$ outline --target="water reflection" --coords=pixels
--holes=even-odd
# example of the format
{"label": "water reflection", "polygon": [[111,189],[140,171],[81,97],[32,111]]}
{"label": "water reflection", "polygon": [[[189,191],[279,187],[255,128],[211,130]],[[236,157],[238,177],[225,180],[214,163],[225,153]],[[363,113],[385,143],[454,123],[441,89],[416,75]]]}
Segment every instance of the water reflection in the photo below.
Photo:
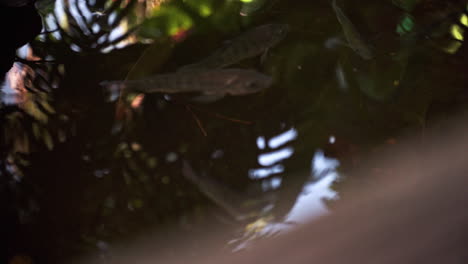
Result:
{"label": "water reflection", "polygon": [[[13,155],[16,153],[28,154],[37,148],[38,144],[47,147],[50,151],[57,142],[64,142],[69,134],[69,128],[66,128],[68,119],[66,114],[57,114],[52,95],[53,90],[59,86],[63,70],[59,65],[45,64],[35,64],[15,63],[6,76],[2,88],[1,98],[4,110],[10,108],[11,112],[4,113],[3,132],[4,140],[10,144],[8,148]],[[41,61],[40,57],[35,55],[30,46],[25,46],[19,56],[23,53],[23,59],[26,61]]]}
{"label": "water reflection", "polygon": [[273,166],[268,168],[264,168],[252,169],[249,171],[249,177],[252,179],[259,179],[266,178],[272,175],[277,174],[284,172],[284,166],[280,165],[275,165]]}
{"label": "water reflection", "polygon": [[266,166],[272,165],[277,163],[292,156],[294,152],[293,148],[287,147],[276,151],[260,155],[258,159],[259,164]]}
{"label": "water reflection", "polygon": [[[298,226],[298,224],[305,223],[328,212],[325,202],[330,200],[334,200],[338,198],[338,193],[331,188],[333,184],[340,179],[340,175],[337,170],[340,163],[336,159],[325,157],[323,151],[317,150],[312,159],[310,176],[297,197],[295,203],[287,214],[279,221],[271,216],[264,216],[246,225],[244,233],[238,238],[231,240],[229,243],[234,246],[233,251],[245,249],[251,245],[251,243],[259,239],[280,234]],[[279,188],[282,179],[278,177],[274,177],[264,184],[267,186],[266,190]]]}
{"label": "water reflection", "polygon": [[311,162],[311,177],[310,182],[306,183],[294,206],[286,217],[286,222],[298,222],[303,223],[328,212],[328,208],[323,201],[337,199],[339,194],[331,188],[334,183],[340,179],[340,175],[338,171],[339,162],[336,159],[325,157],[323,151],[317,150]]}
{"label": "water reflection", "polygon": [[130,1],[124,4],[123,1],[114,1],[111,5],[105,6],[98,2],[92,3],[88,0],[84,1],[74,0],[59,0],[49,5],[55,6],[53,12],[44,14],[46,23],[46,29],[52,31],[56,31],[52,34],[55,39],[68,41],[71,49],[76,52],[94,50],[105,52],[109,52],[115,48],[122,48],[136,42],[136,38],[133,34],[136,28],[137,21],[132,23],[128,22],[136,19],[130,17],[126,17],[133,8],[135,1]]}
{"label": "water reflection", "polygon": [[[292,156],[294,152],[292,147],[284,147],[284,148],[267,153],[263,153],[259,155],[258,159],[258,163],[263,166],[262,168],[250,169],[249,172],[249,177],[252,179],[262,179],[270,177],[270,176],[284,172],[284,166],[280,162]],[[290,143],[297,137],[297,132],[293,127],[291,129],[272,138],[268,140],[268,147],[271,149],[279,148],[283,145]],[[267,145],[266,141],[264,136],[258,136],[256,143],[259,150],[265,150]],[[266,186],[271,186],[276,189],[282,182],[275,177],[274,183],[269,184],[265,183],[265,188],[269,188]]]}
{"label": "water reflection", "polygon": [[[338,194],[330,189],[343,170],[362,164],[361,154],[406,130],[421,132],[427,119],[435,112],[446,111],[455,96],[461,109],[466,109],[466,64],[465,58],[466,9],[448,5],[448,10],[419,1],[392,1],[399,6],[394,8],[374,1],[353,5],[351,1],[337,1],[353,26],[373,48],[374,59],[365,60],[353,50],[336,41],[344,30],[329,2],[253,1],[102,1],[60,0],[38,2],[46,25],[46,32],[18,54],[18,60],[2,87],[0,114],[1,127],[0,188],[6,192],[7,214],[14,226],[9,233],[12,255],[26,248],[38,253],[37,262],[54,262],[84,253],[110,254],[113,243],[154,227],[162,233],[169,224],[189,234],[208,221],[240,229],[230,246],[239,250],[254,241],[281,232],[326,212],[324,201],[337,198]],[[199,104],[192,101],[192,94],[175,93],[170,96],[159,93],[121,97],[120,91],[103,91],[99,84],[104,80],[128,80],[177,71],[186,64],[203,61],[218,48],[233,67],[261,72],[274,80],[270,87],[256,93]],[[242,51],[223,43],[260,26],[273,24],[288,25],[288,35],[273,47],[268,43]],[[127,104],[131,118],[114,118],[119,99]],[[456,13],[455,21],[446,15]]]}
{"label": "water reflection", "polygon": [[[337,171],[339,163],[336,159],[326,157],[322,150],[317,150],[312,158],[310,173],[300,191],[295,198],[295,202],[289,207],[288,212],[283,215],[275,215],[275,210],[269,211],[269,214],[263,214],[251,220],[244,228],[244,232],[240,234],[238,238],[233,239],[229,243],[234,251],[245,249],[254,241],[281,233],[286,231],[300,223],[303,223],[315,217],[322,215],[328,211],[324,201],[337,198],[337,193],[331,189],[332,184],[339,179],[339,174]],[[258,163],[268,167],[249,170],[249,178],[256,180],[260,180],[262,184],[262,189],[265,193],[281,189],[287,189],[290,183],[282,184],[284,177],[289,177],[285,172],[285,167],[282,163],[288,159],[294,159],[292,148],[287,146],[293,144],[298,137],[298,133],[296,129],[292,128],[276,136],[272,136],[266,145],[267,140],[265,136],[261,136],[257,137],[256,144],[260,151],[268,151],[268,148],[279,149],[266,154],[259,154]],[[270,205],[273,210],[281,200],[277,200],[277,202]],[[331,143],[335,143],[332,135]]]}
{"label": "water reflection", "polygon": [[271,138],[268,142],[268,146],[273,149],[276,148],[280,147],[280,146],[285,144],[297,138],[297,130],[296,130],[293,128],[275,137]]}

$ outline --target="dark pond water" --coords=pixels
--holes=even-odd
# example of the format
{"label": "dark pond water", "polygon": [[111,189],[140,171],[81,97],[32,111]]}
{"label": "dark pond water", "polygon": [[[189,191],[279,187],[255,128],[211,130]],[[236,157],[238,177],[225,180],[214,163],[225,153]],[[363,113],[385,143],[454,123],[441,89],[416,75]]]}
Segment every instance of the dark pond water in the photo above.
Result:
{"label": "dark pond water", "polygon": [[[100,254],[105,259],[111,255],[114,243],[130,239],[150,229],[165,237],[168,226],[186,234],[205,234],[203,224],[210,222],[229,228],[222,246],[229,250],[241,250],[254,240],[281,232],[326,212],[337,198],[347,199],[339,190],[348,183],[361,179],[346,178],[347,171],[365,164],[364,156],[379,148],[398,144],[402,135],[417,134],[423,140],[426,127],[434,121],[464,110],[468,98],[467,87],[468,49],[464,39],[468,24],[466,1],[421,0],[355,1],[332,1],[249,0],[146,0],[42,0],[34,4],[20,1],[2,1],[2,49],[4,76],[0,95],[1,143],[0,170],[2,263],[62,263],[86,254]],[[260,92],[215,98],[197,97],[207,87],[196,78],[186,78],[180,68],[207,58],[222,46],[228,50],[240,40],[243,44],[225,57],[232,62],[224,68],[239,68],[272,77],[273,84]],[[199,88],[186,92],[140,94],[111,89],[101,83],[110,80],[133,80],[173,73],[164,86],[176,89],[184,85]],[[247,35],[253,28],[272,23],[287,25],[287,34],[275,43],[271,40],[250,41],[262,33]],[[213,80],[222,79],[217,95],[225,93],[224,80],[211,69],[200,69],[210,72]],[[375,174],[387,173],[375,167]],[[250,55],[250,48],[261,50]]]}

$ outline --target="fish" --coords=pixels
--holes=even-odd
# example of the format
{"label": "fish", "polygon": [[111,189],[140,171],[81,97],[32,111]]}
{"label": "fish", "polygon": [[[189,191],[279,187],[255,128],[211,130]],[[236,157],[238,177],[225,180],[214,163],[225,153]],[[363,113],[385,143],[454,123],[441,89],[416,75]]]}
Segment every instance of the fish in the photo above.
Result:
{"label": "fish", "polygon": [[106,81],[99,83],[110,90],[121,90],[126,92],[147,93],[179,93],[198,92],[207,95],[230,95],[237,96],[255,93],[271,86],[273,82],[272,77],[261,73],[254,70],[229,68],[229,69],[199,70],[160,74],[142,79],[119,81]]}
{"label": "fish", "polygon": [[275,24],[267,24],[254,28],[227,42],[226,45],[218,49],[206,58],[196,63],[183,66],[178,71],[183,71],[197,69],[209,69],[222,68],[236,63],[242,60],[259,55],[266,52],[267,50],[276,45],[286,36],[289,31],[289,25],[285,24],[273,23]]}
{"label": "fish", "polygon": [[363,39],[361,35],[353,24],[338,5],[337,6],[336,0],[332,0],[332,6],[336,14],[336,16],[339,22],[340,23],[346,39],[350,48],[357,54],[362,58],[366,60],[370,60],[374,58],[374,55],[371,49],[369,44]]}

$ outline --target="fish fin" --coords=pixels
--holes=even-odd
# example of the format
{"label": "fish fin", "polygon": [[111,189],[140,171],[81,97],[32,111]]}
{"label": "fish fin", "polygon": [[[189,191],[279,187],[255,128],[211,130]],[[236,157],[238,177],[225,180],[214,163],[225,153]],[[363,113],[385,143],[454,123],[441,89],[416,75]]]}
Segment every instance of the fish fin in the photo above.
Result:
{"label": "fish fin", "polygon": [[[225,84],[228,85],[230,85],[238,79],[239,78],[235,75],[233,76],[229,79],[227,80]],[[205,94],[209,94],[209,92],[205,92]]]}
{"label": "fish fin", "polygon": [[268,54],[269,48],[267,48],[262,54],[260,58],[260,63],[263,65],[265,62]]}
{"label": "fish fin", "polygon": [[336,77],[338,84],[338,86],[342,91],[347,92],[349,88],[349,85],[347,81],[346,74],[340,61],[338,61],[336,68]]}
{"label": "fish fin", "polygon": [[225,95],[223,94],[203,94],[205,95],[200,95],[190,99],[191,102],[200,103],[204,104],[211,103],[218,101],[223,98],[224,98]]}
{"label": "fish fin", "polygon": [[339,46],[344,46],[350,48],[350,46],[343,36],[335,36],[337,37],[332,37],[326,40],[324,44],[326,48],[331,49],[335,49]]}

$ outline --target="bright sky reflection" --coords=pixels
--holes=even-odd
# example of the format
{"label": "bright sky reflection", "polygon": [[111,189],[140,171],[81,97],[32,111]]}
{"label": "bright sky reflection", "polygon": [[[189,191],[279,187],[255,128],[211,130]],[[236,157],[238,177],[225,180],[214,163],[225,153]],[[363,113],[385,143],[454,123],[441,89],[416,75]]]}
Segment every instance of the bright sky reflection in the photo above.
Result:
{"label": "bright sky reflection", "polygon": [[276,189],[280,187],[281,186],[282,178],[278,177],[277,177],[270,178],[272,179],[262,181],[262,187],[263,191],[267,191]]}
{"label": "bright sky reflection", "polygon": [[319,150],[314,154],[314,156],[311,163],[311,167],[313,176],[315,179],[319,179],[325,176],[328,176],[328,172],[331,171],[335,171],[338,166],[339,166],[339,162],[335,159],[332,159],[325,157],[323,151]]}
{"label": "bright sky reflection", "polygon": [[[325,157],[323,151],[317,150],[311,162],[311,181],[303,187],[302,193],[299,196],[295,204],[285,219],[287,223],[288,221],[302,223],[322,215],[329,211],[323,201],[325,199],[337,199],[338,195],[335,191],[331,189],[332,183],[339,178],[339,174],[336,170],[339,165],[339,161],[332,158]],[[320,179],[317,181],[314,179]]]}
{"label": "bright sky reflection", "polygon": [[[69,2],[69,12],[71,13],[81,29],[86,34],[90,34],[90,33],[87,27],[87,21],[90,14],[89,10],[80,5],[80,3],[75,0],[68,0]],[[77,9],[79,8],[80,10]]]}
{"label": "bright sky reflection", "polygon": [[325,199],[335,199],[338,197],[336,192],[331,189],[332,183],[339,177],[338,173],[334,172],[330,172],[325,176],[318,181],[311,183],[305,185],[302,192],[296,201],[296,203],[287,216],[285,221],[288,222],[303,223],[320,216],[325,214],[329,211],[323,201]]}
{"label": "bright sky reflection", "polygon": [[[295,203],[282,222],[269,221],[263,225],[265,226],[253,234],[247,232],[240,238],[232,240],[231,243],[240,242],[232,251],[238,251],[249,247],[253,240],[258,237],[265,237],[284,232],[286,232],[299,225],[308,222],[329,212],[324,200],[338,199],[338,195],[335,191],[331,189],[333,182],[337,180],[340,176],[336,170],[339,165],[339,161],[335,159],[326,157],[322,150],[317,150],[311,162],[310,181],[304,185],[302,191],[298,196]],[[270,189],[278,188],[281,184],[281,178],[276,177],[266,183],[262,187],[266,189]]]}
{"label": "bright sky reflection", "polygon": [[268,177],[272,175],[282,173],[284,170],[284,166],[279,164],[274,166],[266,168],[261,168],[253,169],[249,170],[249,178],[252,179],[260,179]]}
{"label": "bright sky reflection", "polygon": [[285,147],[285,148],[272,152],[264,154],[262,154],[258,157],[258,161],[261,165],[265,166],[269,166],[279,162],[292,156],[294,152],[293,148],[291,147]]}
{"label": "bright sky reflection", "polygon": [[287,143],[288,142],[293,140],[297,138],[297,131],[293,128],[291,128],[291,129],[277,136],[270,139],[268,143],[269,147],[273,149],[281,146]]}
{"label": "bright sky reflection", "polygon": [[[63,0],[57,0],[56,2],[54,11],[57,18],[57,23],[69,34],[73,35],[73,32],[70,32],[70,27],[68,23],[69,19],[64,8],[68,9],[69,13],[76,22],[79,29],[86,35],[96,34],[103,30],[106,25],[100,25],[96,22],[93,21],[95,17],[102,14],[99,12],[94,12],[88,8],[84,1],[76,0],[66,0],[68,3]],[[104,34],[97,42],[98,44],[102,44],[106,41],[111,42],[120,38],[128,31],[128,24],[126,20],[122,20],[119,25],[113,28],[108,34]],[[101,53],[107,53],[116,48],[118,49],[126,46],[132,42],[130,39],[124,39],[116,43],[100,49]],[[117,16],[116,12],[112,12],[107,19],[108,25],[111,25],[116,20]],[[82,50],[76,45],[71,43],[70,48],[79,53]],[[61,39],[60,32],[53,32],[54,36],[59,39]],[[53,20],[51,21],[46,21],[49,28]]]}
{"label": "bright sky reflection", "polygon": [[265,149],[266,145],[265,140],[265,138],[261,136],[257,138],[257,147],[260,149]]}

